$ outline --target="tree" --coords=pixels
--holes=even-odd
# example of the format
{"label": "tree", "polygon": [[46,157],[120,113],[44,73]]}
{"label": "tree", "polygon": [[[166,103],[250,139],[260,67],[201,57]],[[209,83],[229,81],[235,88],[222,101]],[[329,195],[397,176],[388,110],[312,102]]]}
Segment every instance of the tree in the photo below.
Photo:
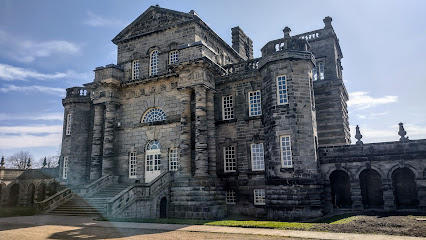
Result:
{"label": "tree", "polygon": [[30,152],[21,150],[21,151],[18,152],[12,155],[7,158],[7,163],[10,167],[11,168],[25,169],[29,167],[27,165],[29,160],[34,158]]}

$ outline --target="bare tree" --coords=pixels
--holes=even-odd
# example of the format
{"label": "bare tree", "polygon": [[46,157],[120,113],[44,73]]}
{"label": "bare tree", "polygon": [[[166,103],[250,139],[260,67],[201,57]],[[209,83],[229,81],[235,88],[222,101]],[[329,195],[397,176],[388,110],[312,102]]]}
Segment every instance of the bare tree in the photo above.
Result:
{"label": "bare tree", "polygon": [[31,153],[30,152],[21,150],[21,151],[18,152],[12,155],[7,158],[7,163],[10,167],[11,168],[25,169],[28,168],[28,163],[33,157]]}

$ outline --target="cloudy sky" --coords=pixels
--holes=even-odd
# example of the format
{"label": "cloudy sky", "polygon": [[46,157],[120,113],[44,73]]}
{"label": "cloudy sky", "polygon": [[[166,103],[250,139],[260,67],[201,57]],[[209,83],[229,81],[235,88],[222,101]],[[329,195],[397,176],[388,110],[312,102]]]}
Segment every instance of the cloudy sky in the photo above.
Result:
{"label": "cloudy sky", "polygon": [[126,1],[108,1],[0,0],[0,155],[8,156],[20,150],[30,151],[36,159],[57,154],[61,141],[63,118],[63,109],[61,102],[67,88],[92,81],[94,77],[93,71],[96,67],[116,62],[116,47],[110,40],[151,5],[158,4],[163,7],[185,12],[195,10],[201,18],[227,42],[231,44],[231,28],[239,25],[254,42],[255,57],[260,57],[260,49],[267,41],[283,37],[282,28],[290,26],[293,35],[322,28],[325,15],[333,18],[332,24],[339,38],[344,57],[342,63],[344,68],[343,75],[350,97],[349,112],[352,136],[355,124],[360,126],[364,142],[397,141],[398,122],[403,122],[410,139],[426,138],[426,73],[426,33],[425,29],[426,17],[426,1],[326,1],[287,1],[279,0],[251,1],[247,0],[183,1],[144,1],[140,0]]}

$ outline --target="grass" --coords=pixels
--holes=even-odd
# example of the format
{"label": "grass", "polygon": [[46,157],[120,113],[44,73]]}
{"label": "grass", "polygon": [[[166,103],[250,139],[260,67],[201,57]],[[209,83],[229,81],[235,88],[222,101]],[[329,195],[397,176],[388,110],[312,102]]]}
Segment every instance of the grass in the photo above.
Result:
{"label": "grass", "polygon": [[96,219],[102,221],[123,222],[128,222],[147,223],[151,223],[170,224],[175,224],[196,225],[202,225],[212,221],[205,220],[185,219],[179,219],[159,218],[131,218],[99,218],[101,219]]}
{"label": "grass", "polygon": [[283,229],[309,229],[314,227],[316,225],[313,223],[289,222],[285,222],[265,221],[246,221],[228,220],[225,220],[221,221],[217,221],[205,223],[204,225],[221,226],[239,227],[252,228],[262,228]]}
{"label": "grass", "polygon": [[0,217],[4,217],[23,216],[30,216],[35,215],[36,211],[36,208],[34,207],[1,207],[0,210]]}

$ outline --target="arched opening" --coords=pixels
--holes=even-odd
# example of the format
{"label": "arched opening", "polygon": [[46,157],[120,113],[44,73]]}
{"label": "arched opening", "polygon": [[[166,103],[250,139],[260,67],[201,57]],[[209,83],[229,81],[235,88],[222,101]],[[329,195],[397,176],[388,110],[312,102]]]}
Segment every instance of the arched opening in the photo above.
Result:
{"label": "arched opening", "polygon": [[56,182],[52,182],[49,184],[48,191],[48,197],[52,196],[58,192],[58,184]]}
{"label": "arched opening", "polygon": [[167,218],[167,198],[165,197],[163,197],[160,202],[160,218]]}
{"label": "arched opening", "polygon": [[330,174],[331,192],[332,199],[332,203],[335,208],[350,208],[352,205],[349,176],[345,171],[341,170],[335,170]]}
{"label": "arched opening", "polygon": [[34,203],[35,197],[35,186],[32,182],[28,187],[28,200],[31,205],[35,204]]}
{"label": "arched opening", "polygon": [[42,182],[39,186],[37,194],[37,201],[43,201],[45,199],[46,185],[43,183]]}
{"label": "arched opening", "polygon": [[383,198],[383,194],[381,178],[380,174],[376,170],[372,169],[366,169],[361,172],[359,176],[361,189],[362,201],[364,208],[382,208],[384,204]]}
{"label": "arched opening", "polygon": [[14,184],[10,187],[9,194],[9,200],[8,205],[11,206],[17,206],[18,204],[19,196],[19,192],[20,188],[18,184]]}
{"label": "arched opening", "polygon": [[418,208],[417,190],[414,173],[410,169],[406,168],[397,168],[392,174],[392,179],[394,190],[395,203],[398,208]]}

